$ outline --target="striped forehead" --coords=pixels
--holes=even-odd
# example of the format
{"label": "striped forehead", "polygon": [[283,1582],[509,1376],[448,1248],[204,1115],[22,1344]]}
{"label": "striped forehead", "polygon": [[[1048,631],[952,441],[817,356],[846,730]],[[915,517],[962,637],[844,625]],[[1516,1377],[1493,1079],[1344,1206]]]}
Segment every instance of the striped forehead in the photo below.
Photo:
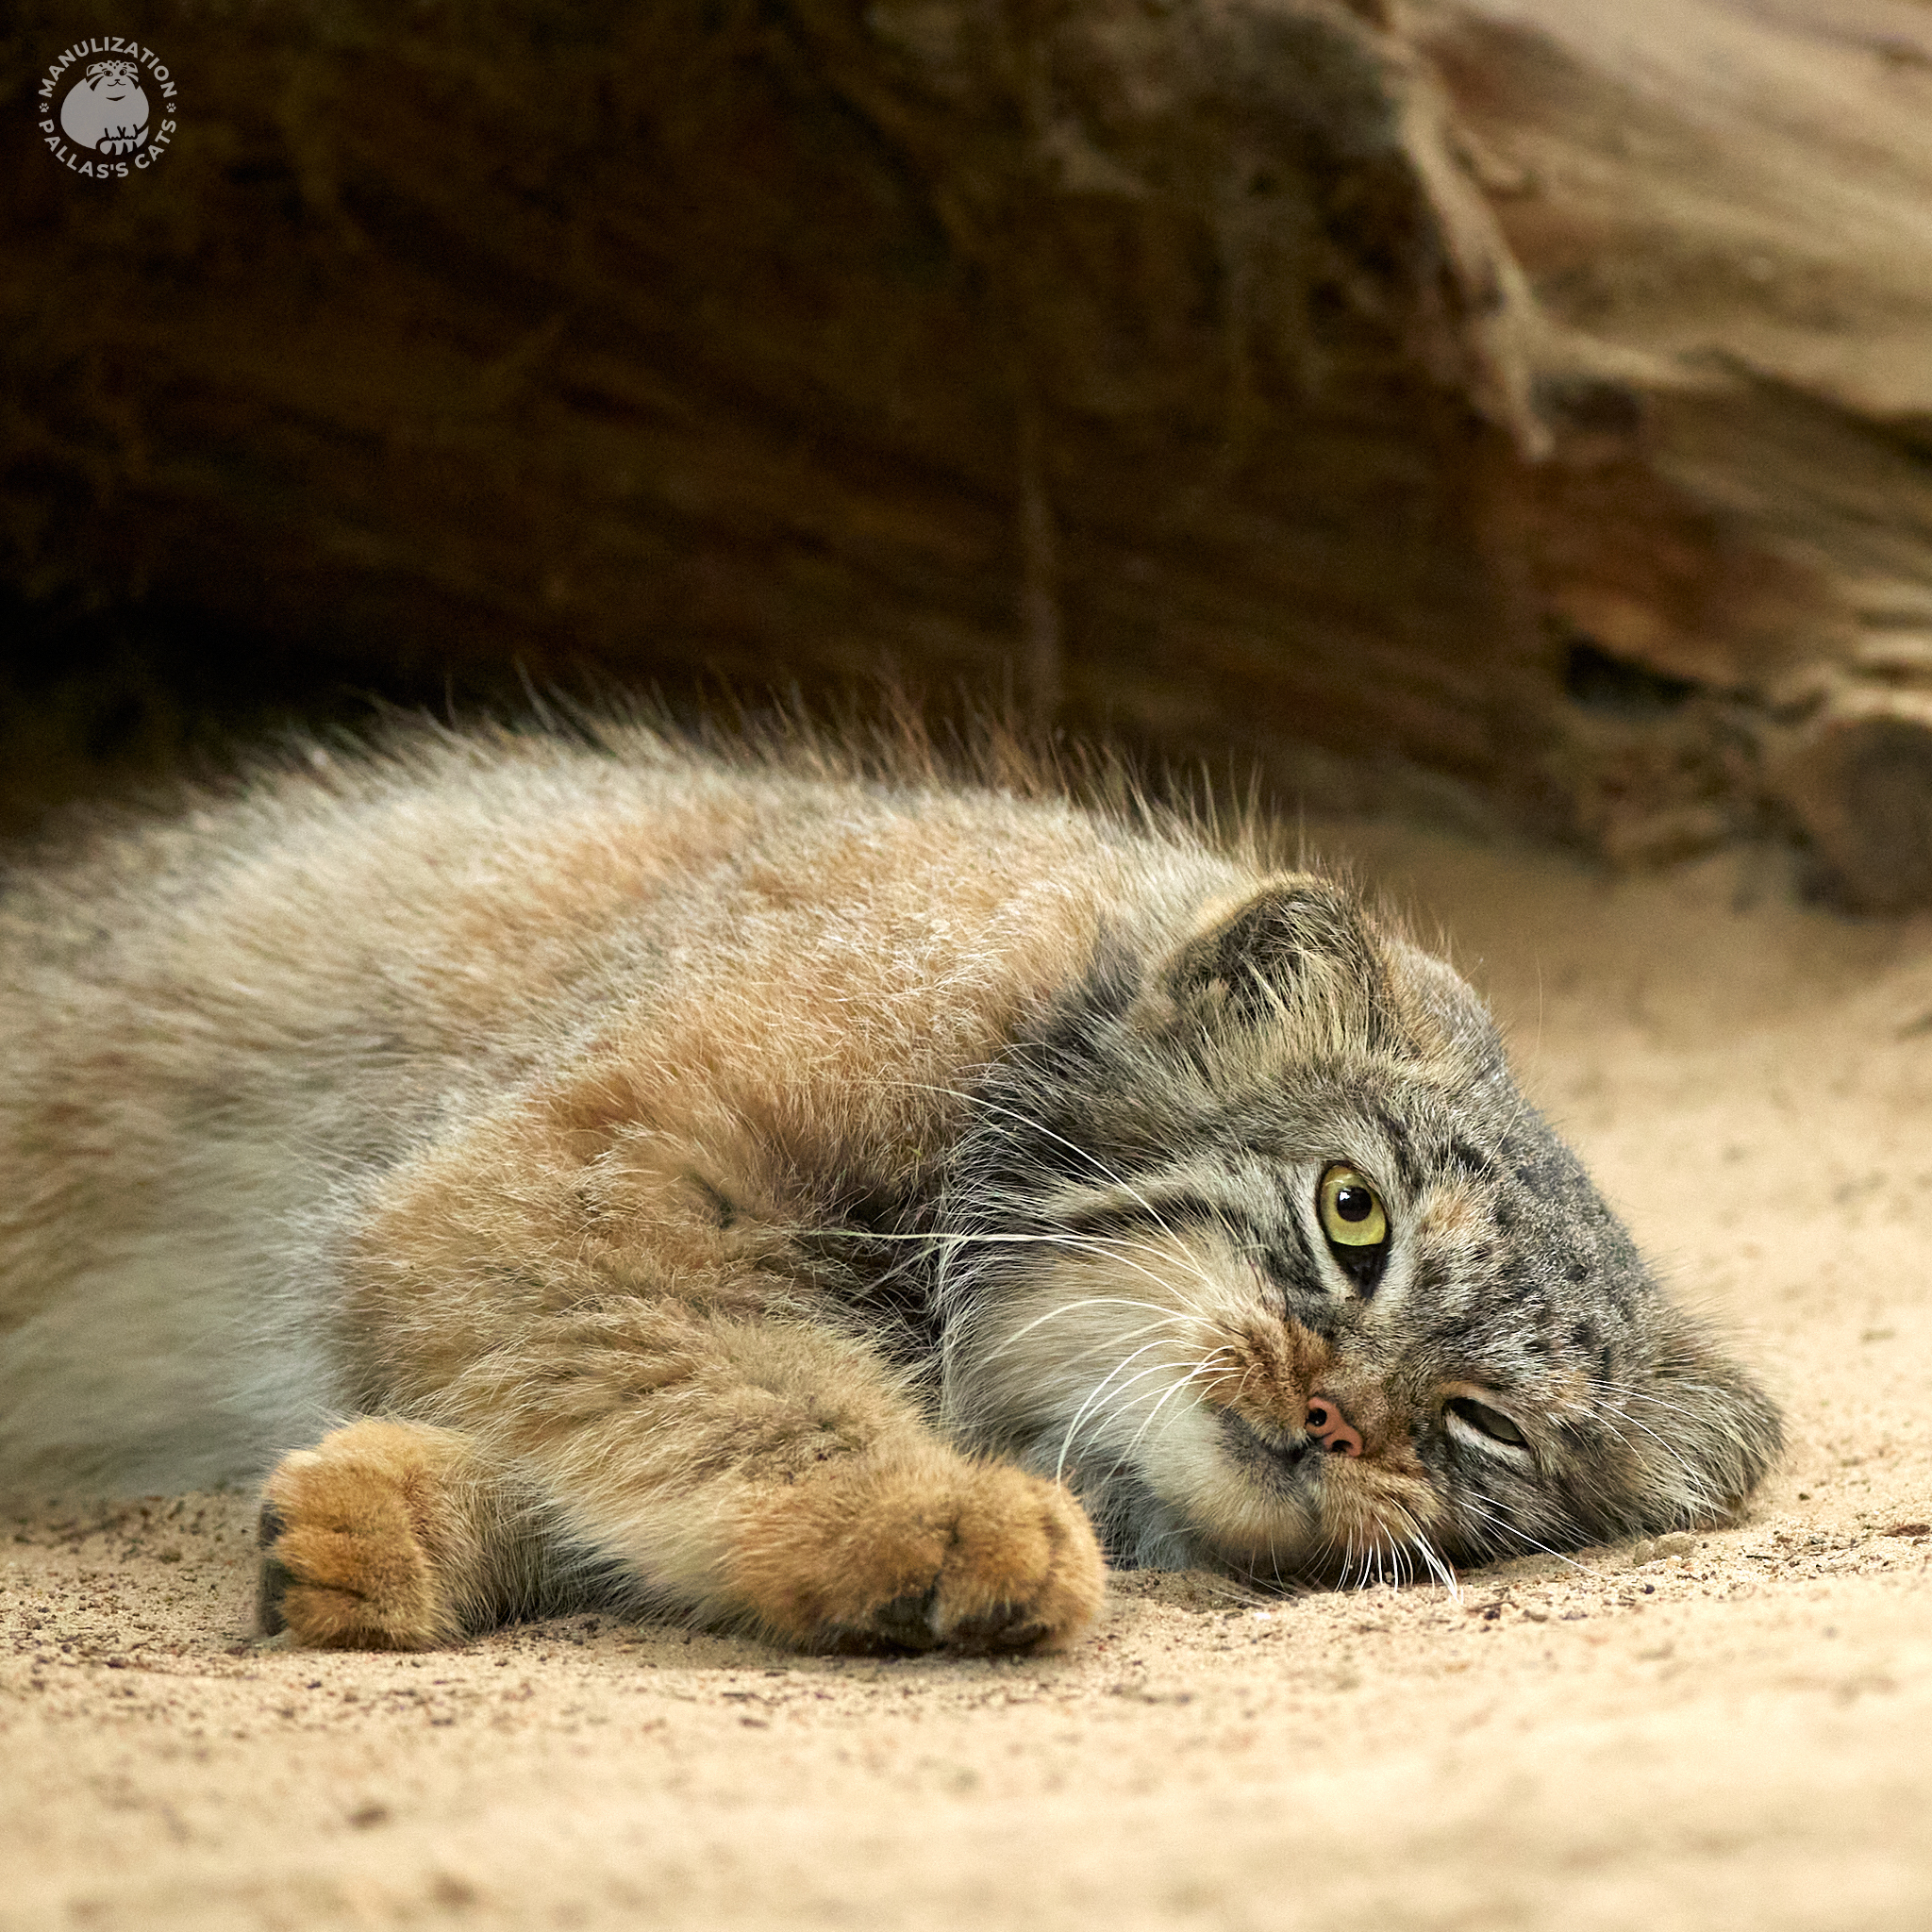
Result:
{"label": "striped forehead", "polygon": [[[1247,1261],[1311,1318],[1324,1306],[1357,1328],[1381,1332],[1447,1358],[1499,1349],[1524,1365],[1575,1349],[1608,1365],[1610,1341],[1626,1324],[1645,1280],[1635,1253],[1575,1161],[1546,1128],[1531,1139],[1521,1112],[1492,1153],[1471,1124],[1438,1105],[1405,1114],[1382,1097],[1358,1096],[1324,1113],[1327,1125],[1316,1133],[1231,1121],[1159,1165],[1068,1179],[1041,1204],[1051,1221],[1084,1235],[1124,1235],[1134,1231],[1214,1232],[1214,1244]],[[1362,1295],[1335,1266],[1316,1221],[1314,1195],[1319,1174],[1332,1160],[1352,1164],[1380,1191],[1397,1234],[1387,1271],[1372,1294]]]}

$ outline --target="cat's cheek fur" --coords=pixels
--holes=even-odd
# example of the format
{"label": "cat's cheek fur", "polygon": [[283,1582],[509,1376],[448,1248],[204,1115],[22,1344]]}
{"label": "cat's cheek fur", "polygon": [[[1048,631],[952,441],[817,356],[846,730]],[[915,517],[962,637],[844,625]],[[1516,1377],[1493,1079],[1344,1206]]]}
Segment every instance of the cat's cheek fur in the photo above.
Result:
{"label": "cat's cheek fur", "polygon": [[1218,1412],[1208,1402],[1195,1400],[1171,1417],[1137,1460],[1139,1474],[1158,1501],[1191,1525],[1196,1536],[1223,1559],[1244,1565],[1262,1559],[1292,1567],[1299,1553],[1321,1537],[1321,1493],[1318,1482],[1284,1469],[1274,1481],[1261,1481],[1230,1452]]}

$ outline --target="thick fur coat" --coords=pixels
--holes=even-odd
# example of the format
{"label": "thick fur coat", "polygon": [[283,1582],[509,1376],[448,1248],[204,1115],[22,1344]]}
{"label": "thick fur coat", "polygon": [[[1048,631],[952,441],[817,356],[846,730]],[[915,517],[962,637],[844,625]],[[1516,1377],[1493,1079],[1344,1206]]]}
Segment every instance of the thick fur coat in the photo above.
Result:
{"label": "thick fur coat", "polygon": [[1475,995],[1336,883],[1179,819],[937,778],[859,776],[825,757],[711,756],[616,725],[588,742],[543,735],[424,736],[375,755],[314,754],[175,818],[101,827],[77,852],[14,875],[0,901],[0,1485],[153,1490],[264,1470],[263,1626],[307,1643],[426,1646],[541,1604],[590,1597],[751,1628],[803,1645],[1020,1646],[1069,1641],[1098,1609],[1105,1560],[1213,1564],[1259,1581],[1442,1574],[1452,1562],[1708,1521],[1749,1492],[1777,1447],[1776,1416],[1746,1374],[1661,1291],[1576,1162],[1519,1093]]}

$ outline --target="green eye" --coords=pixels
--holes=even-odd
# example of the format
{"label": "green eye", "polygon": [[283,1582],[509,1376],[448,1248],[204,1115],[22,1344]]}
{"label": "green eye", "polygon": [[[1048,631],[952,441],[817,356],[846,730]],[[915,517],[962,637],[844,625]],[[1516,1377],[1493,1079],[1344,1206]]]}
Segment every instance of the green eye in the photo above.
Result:
{"label": "green eye", "polygon": [[1322,1176],[1318,1192],[1318,1205],[1323,1230],[1330,1241],[1345,1250],[1360,1251],[1383,1246],[1389,1239],[1389,1222],[1378,1196],[1354,1168],[1340,1163],[1329,1166]]}

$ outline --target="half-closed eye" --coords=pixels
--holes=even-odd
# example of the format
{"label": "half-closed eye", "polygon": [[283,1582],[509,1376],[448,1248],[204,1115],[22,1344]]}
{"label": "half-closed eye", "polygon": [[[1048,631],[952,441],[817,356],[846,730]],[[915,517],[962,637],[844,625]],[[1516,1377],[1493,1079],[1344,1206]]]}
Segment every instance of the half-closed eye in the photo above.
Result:
{"label": "half-closed eye", "polygon": [[1494,1407],[1470,1397],[1453,1396],[1444,1403],[1445,1413],[1483,1437],[1509,1447],[1528,1448],[1527,1438],[1513,1421]]}

